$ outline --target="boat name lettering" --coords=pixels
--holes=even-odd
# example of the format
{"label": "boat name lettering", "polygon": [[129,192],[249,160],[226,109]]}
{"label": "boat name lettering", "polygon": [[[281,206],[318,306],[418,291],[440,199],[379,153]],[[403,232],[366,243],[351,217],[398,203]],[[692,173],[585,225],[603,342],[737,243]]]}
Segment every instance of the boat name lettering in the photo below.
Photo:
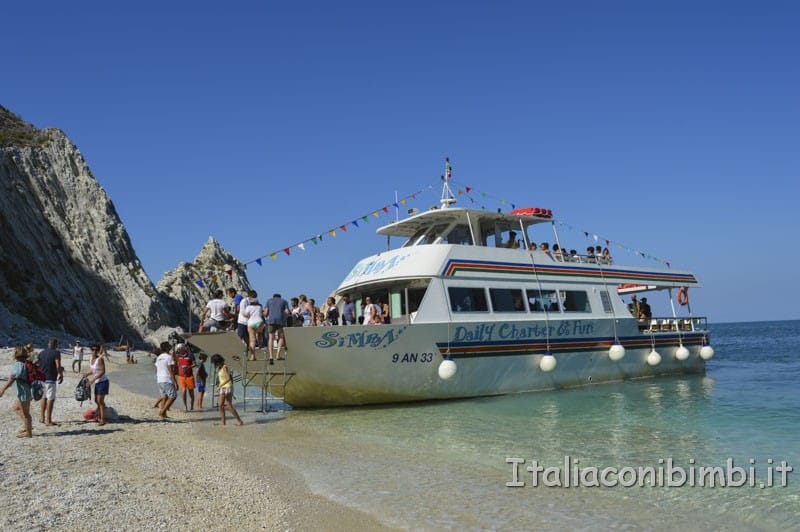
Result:
{"label": "boat name lettering", "polygon": [[594,334],[594,323],[578,320],[568,320],[555,325],[524,325],[516,323],[486,324],[478,324],[474,326],[459,326],[455,328],[452,342],[490,342],[497,339],[523,339],[572,336]]}
{"label": "boat name lettering", "polygon": [[342,334],[336,331],[332,331],[323,333],[320,340],[316,341],[315,345],[320,348],[342,347],[347,348],[361,348],[368,347],[375,348],[387,346],[396,340],[396,336],[394,328],[390,328],[386,330],[381,328],[380,332],[362,331]]}
{"label": "boat name lettering", "polygon": [[408,255],[397,255],[388,260],[379,259],[366,262],[361,262],[354,267],[344,280],[346,281],[364,275],[372,275],[386,272],[392,269],[408,257]]}
{"label": "boat name lettering", "polygon": [[392,363],[402,363],[419,362],[428,363],[432,362],[434,358],[434,354],[430,352],[424,352],[422,353],[405,353],[402,355],[399,353],[394,353],[392,356]]}

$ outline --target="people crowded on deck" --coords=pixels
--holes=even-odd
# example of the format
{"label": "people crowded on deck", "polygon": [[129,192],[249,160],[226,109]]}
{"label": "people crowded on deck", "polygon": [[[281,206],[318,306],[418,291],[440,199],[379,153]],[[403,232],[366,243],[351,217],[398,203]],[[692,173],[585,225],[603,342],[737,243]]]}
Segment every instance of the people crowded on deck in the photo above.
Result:
{"label": "people crowded on deck", "polygon": [[640,314],[639,302],[636,295],[634,294],[631,299],[631,302],[628,306],[629,311],[634,318],[639,318]]}
{"label": "people crowded on deck", "polygon": [[346,294],[343,297],[344,305],[342,313],[342,319],[343,325],[352,325],[356,323],[356,318],[355,303],[351,301],[350,295]]}
{"label": "people crowded on deck", "polygon": [[373,318],[376,313],[380,317],[380,310],[372,302],[371,298],[367,295],[364,299],[362,306],[363,325],[375,324]]}
{"label": "people crowded on deck", "polygon": [[302,326],[306,327],[313,325],[314,313],[313,307],[304,293],[299,296],[299,310],[298,314],[302,322]]}
{"label": "people crowded on deck", "polygon": [[247,319],[248,341],[248,346],[249,360],[255,360],[255,349],[259,344],[258,340],[265,326],[263,314],[263,307],[258,300],[256,291],[251,291],[252,296],[248,297],[248,305],[243,311],[243,317]]}
{"label": "people crowded on deck", "polygon": [[652,319],[652,314],[650,305],[647,302],[647,298],[643,297],[639,304],[639,318],[641,319],[648,320]]}
{"label": "people crowded on deck", "polygon": [[505,247],[511,249],[518,249],[519,247],[519,243],[517,239],[517,233],[514,231],[510,231],[509,235],[509,239],[507,243],[506,241]]}
{"label": "people crowded on deck", "polygon": [[222,329],[227,328],[228,322],[230,316],[228,303],[223,298],[224,295],[223,290],[219,289],[214,292],[214,298],[208,301],[200,317],[200,326],[198,332],[202,333],[206,328],[212,332]]}
{"label": "people crowded on deck", "polygon": [[300,314],[301,309],[299,303],[299,297],[292,297],[290,300],[290,315],[287,321],[287,325],[291,327],[302,326],[303,320]]}
{"label": "people crowded on deck", "polygon": [[548,242],[544,242],[540,244],[540,251],[548,255],[549,256],[551,256],[550,248]]}
{"label": "people crowded on deck", "polygon": [[333,297],[327,297],[326,304],[324,324],[328,326],[334,326],[339,324],[340,313]]}

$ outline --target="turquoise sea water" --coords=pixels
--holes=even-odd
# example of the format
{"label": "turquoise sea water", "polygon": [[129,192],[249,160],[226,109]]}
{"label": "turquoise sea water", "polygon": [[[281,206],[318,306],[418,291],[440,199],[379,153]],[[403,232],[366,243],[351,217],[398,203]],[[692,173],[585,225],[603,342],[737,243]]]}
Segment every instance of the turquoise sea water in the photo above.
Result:
{"label": "turquoise sea water", "polygon": [[[390,525],[416,529],[622,528],[691,529],[750,528],[772,530],[797,527],[800,507],[800,321],[723,324],[711,326],[715,358],[707,364],[707,375],[633,381],[559,391],[459,401],[385,407],[306,411],[294,411],[278,423],[269,423],[269,431],[285,448],[279,453],[283,462],[302,474],[315,492],[375,515]],[[659,459],[684,467],[724,466],[729,457],[739,466],[756,471],[755,487],[602,487],[556,487],[532,486],[532,475],[523,469],[535,460],[544,467],[562,467],[566,455],[583,467],[659,467]],[[787,474],[788,486],[780,487],[780,474],[773,469],[775,487],[759,487],[766,481],[770,458],[774,467],[784,460],[798,470]],[[512,479],[511,457],[525,459],[519,470],[524,487],[506,487]]]}

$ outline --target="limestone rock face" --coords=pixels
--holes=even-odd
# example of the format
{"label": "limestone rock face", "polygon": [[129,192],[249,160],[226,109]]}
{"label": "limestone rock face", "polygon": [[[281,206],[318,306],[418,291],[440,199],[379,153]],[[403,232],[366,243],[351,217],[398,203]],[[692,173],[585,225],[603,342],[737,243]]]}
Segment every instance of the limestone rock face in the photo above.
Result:
{"label": "limestone rock face", "polygon": [[163,324],[175,321],[168,303],[155,289],[135,253],[127,233],[109,197],[94,177],[79,150],[61,131],[56,129],[36,130],[0,106],[0,263],[0,301],[11,314],[19,315],[39,326],[60,330],[82,337],[106,341],[123,337],[129,340],[140,340],[149,331]]}
{"label": "limestone rock face", "polygon": [[213,298],[216,290],[223,290],[224,295],[223,299],[228,300],[227,293],[228,288],[235,288],[241,293],[252,288],[246,276],[244,265],[224,249],[213,237],[210,237],[192,263],[181,262],[174,271],[166,273],[156,286],[157,291],[170,299],[170,314],[179,316],[178,323],[184,330],[191,325],[191,330],[196,330],[199,323],[199,317],[208,301]]}

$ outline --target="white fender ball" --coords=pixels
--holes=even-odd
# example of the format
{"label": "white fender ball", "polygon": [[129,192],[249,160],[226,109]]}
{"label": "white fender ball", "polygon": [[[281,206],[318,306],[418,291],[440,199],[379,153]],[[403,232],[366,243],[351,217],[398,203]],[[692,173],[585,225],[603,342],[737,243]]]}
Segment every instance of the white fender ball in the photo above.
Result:
{"label": "white fender ball", "polygon": [[647,355],[646,361],[648,365],[652,366],[656,366],[661,363],[661,357],[660,355],[657,351],[653,350]]}
{"label": "white fender ball", "polygon": [[609,356],[610,360],[614,361],[618,361],[624,358],[625,354],[625,348],[620,344],[614,343],[609,349]]}
{"label": "white fender ball", "polygon": [[689,349],[682,345],[681,345],[676,349],[675,354],[675,358],[680,361],[684,361],[688,359],[690,355]]}
{"label": "white fender ball", "polygon": [[444,359],[440,364],[438,368],[438,372],[439,376],[442,380],[447,380],[451,378],[456,374],[457,370],[457,365],[453,360],[449,359]]}
{"label": "white fender ball", "polygon": [[549,372],[556,368],[557,362],[556,358],[550,353],[548,351],[541,359],[539,363],[539,367],[541,371],[545,372]]}
{"label": "white fender ball", "polygon": [[704,360],[710,360],[714,355],[714,350],[710,345],[706,345],[701,348],[700,353],[700,357]]}

